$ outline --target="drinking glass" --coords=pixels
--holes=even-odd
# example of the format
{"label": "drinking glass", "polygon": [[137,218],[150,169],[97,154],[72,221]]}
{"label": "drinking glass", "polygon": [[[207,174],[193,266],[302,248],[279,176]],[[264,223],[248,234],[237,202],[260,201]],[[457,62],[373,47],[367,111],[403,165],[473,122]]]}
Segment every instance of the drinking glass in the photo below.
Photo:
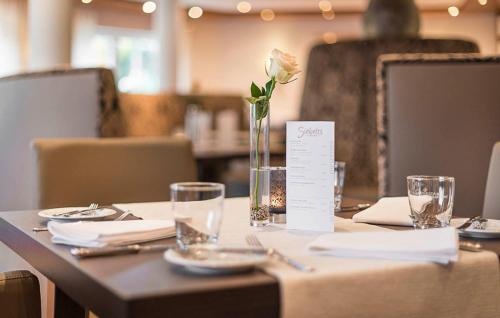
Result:
{"label": "drinking glass", "polygon": [[411,216],[415,228],[422,229],[440,227],[445,227],[449,225],[452,215],[455,185],[455,181],[453,177],[437,176],[407,176],[408,197],[411,210]]}
{"label": "drinking glass", "polygon": [[177,244],[182,247],[187,245],[200,244],[215,244],[218,239],[222,219],[225,188],[223,184],[215,183],[197,182],[171,183],[171,194],[172,208],[175,220],[176,230]]}
{"label": "drinking glass", "polygon": [[340,211],[341,209],[342,202],[343,196],[343,191],[345,175],[345,162],[337,161],[335,161],[334,166],[335,179],[334,180],[334,199],[335,211]]}

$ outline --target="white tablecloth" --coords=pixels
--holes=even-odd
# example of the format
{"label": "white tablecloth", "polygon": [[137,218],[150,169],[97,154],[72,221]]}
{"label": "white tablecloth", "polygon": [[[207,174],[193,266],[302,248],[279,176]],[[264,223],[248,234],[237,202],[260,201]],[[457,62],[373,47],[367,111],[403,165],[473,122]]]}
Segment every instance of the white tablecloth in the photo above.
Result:
{"label": "white tablecloth", "polygon": [[[274,247],[291,257],[316,267],[317,271],[311,274],[299,272],[280,263],[271,263],[262,269],[279,279],[281,298],[281,312],[283,317],[382,317],[386,318],[397,317],[500,317],[500,280],[498,258],[495,253],[485,251],[480,253],[460,252],[458,262],[446,266],[430,263],[359,259],[312,256],[305,246],[322,233],[285,230],[283,226],[270,226],[262,228],[253,228],[249,226],[248,198],[226,200],[220,240],[222,244],[245,244],[245,236],[249,233],[255,233],[266,247]],[[132,210],[135,215],[148,219],[172,218],[169,202],[161,203],[116,205],[121,208]],[[380,231],[385,229],[340,218],[335,219],[335,231]]]}

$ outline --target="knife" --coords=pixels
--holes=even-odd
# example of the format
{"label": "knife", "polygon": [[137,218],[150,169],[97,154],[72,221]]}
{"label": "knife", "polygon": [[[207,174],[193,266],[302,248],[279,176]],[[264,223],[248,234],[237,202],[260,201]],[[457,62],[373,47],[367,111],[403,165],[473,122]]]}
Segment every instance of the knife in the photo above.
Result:
{"label": "knife", "polygon": [[128,254],[133,254],[141,252],[150,252],[166,250],[176,246],[173,244],[165,244],[147,245],[143,246],[138,244],[131,244],[133,245],[121,246],[95,247],[86,248],[88,247],[72,248],[70,251],[71,255],[79,258],[83,258],[105,256],[119,255]]}
{"label": "knife", "polygon": [[133,245],[120,246],[98,247],[94,247],[86,248],[88,247],[73,248],[70,250],[70,254],[78,258],[85,258],[107,256],[131,254],[136,254],[142,252],[149,252],[164,251],[170,249],[174,249],[180,253],[195,254],[199,252],[237,253],[259,254],[262,255],[271,253],[270,249],[265,248],[243,247],[245,248],[223,247],[217,247],[213,248],[207,247],[191,247],[179,248],[179,246],[175,244],[165,244],[147,245],[131,244]]}

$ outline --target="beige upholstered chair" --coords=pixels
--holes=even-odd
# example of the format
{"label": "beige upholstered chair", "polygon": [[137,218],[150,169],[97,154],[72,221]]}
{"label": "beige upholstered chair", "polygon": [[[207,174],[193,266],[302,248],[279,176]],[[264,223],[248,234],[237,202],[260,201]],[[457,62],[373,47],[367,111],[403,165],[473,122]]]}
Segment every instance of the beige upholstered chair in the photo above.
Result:
{"label": "beige upholstered chair", "polygon": [[391,196],[407,195],[406,176],[417,174],[455,176],[456,186],[454,205],[454,214],[458,216],[470,216],[482,213],[485,194],[485,188],[492,145],[500,139],[500,91],[497,86],[500,81],[500,57],[482,57],[475,55],[391,55],[382,57],[379,66],[379,83],[380,92],[378,109],[379,149],[379,180],[381,194]]}
{"label": "beige upholstered chair", "polygon": [[488,172],[488,176],[485,193],[483,211],[483,216],[487,218],[500,219],[500,142],[498,142],[494,145],[492,153]]}
{"label": "beige upholstered chair", "polygon": [[189,181],[195,181],[197,176],[195,161],[192,153],[191,144],[188,140],[175,138],[104,138],[100,139],[41,139],[33,142],[37,157],[37,164],[39,193],[38,204],[39,208],[48,208],[66,206],[86,206],[91,202],[102,204],[109,204],[121,202],[165,201],[170,199],[169,185],[174,182]]}
{"label": "beige upholstered chair", "polygon": [[27,271],[21,270],[23,271],[0,272],[0,317],[5,318],[41,318],[40,286],[37,277]]}

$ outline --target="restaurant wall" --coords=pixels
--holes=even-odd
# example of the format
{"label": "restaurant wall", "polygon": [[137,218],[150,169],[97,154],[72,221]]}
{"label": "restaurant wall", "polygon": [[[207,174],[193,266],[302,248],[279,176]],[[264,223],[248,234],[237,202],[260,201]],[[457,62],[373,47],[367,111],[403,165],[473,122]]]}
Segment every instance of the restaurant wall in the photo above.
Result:
{"label": "restaurant wall", "polygon": [[[312,46],[323,41],[322,37],[325,32],[335,32],[339,39],[358,38],[362,35],[361,15],[351,14],[349,15],[339,15],[332,21],[326,21],[320,16],[299,16],[295,15],[279,16],[272,22],[264,22],[257,16],[240,16],[206,15],[199,19],[189,21],[186,34],[190,40],[191,77],[195,87],[206,93],[221,92],[232,92],[242,94],[248,94],[249,85],[252,80],[262,84],[266,79],[264,68],[264,61],[272,49],[276,47],[296,55],[301,68],[306,71],[307,55]],[[465,13],[455,18],[444,13],[423,13],[422,18],[422,34],[426,37],[447,37],[471,39],[477,42],[483,54],[494,54],[496,45],[495,24],[495,17],[493,13]],[[286,120],[297,119],[304,80],[304,74],[299,74],[299,80],[277,89],[272,101],[272,122],[274,126],[282,125]]]}
{"label": "restaurant wall", "polygon": [[[267,80],[264,70],[264,62],[273,48],[278,48],[296,55],[300,66],[305,72],[308,53],[310,49],[314,44],[323,42],[322,38],[323,32],[334,32],[345,38],[357,38],[361,33],[361,20],[359,16],[347,15],[337,17],[334,23],[330,21],[326,21],[320,16],[292,16],[277,17],[273,22],[264,22],[257,16],[242,17],[230,16],[209,16],[190,22],[188,26],[191,45],[191,77],[195,87],[199,87],[204,92],[232,92],[248,95],[251,81],[262,84]],[[299,80],[276,89],[271,104],[271,117],[273,125],[281,125],[287,120],[297,117],[305,77],[303,73],[298,76]]]}
{"label": "restaurant wall", "polygon": [[427,37],[455,37],[469,39],[475,41],[479,45],[482,54],[490,55],[496,53],[496,18],[494,13],[465,13],[455,18],[450,17],[448,13],[427,13],[422,16],[421,30],[423,35]]}

